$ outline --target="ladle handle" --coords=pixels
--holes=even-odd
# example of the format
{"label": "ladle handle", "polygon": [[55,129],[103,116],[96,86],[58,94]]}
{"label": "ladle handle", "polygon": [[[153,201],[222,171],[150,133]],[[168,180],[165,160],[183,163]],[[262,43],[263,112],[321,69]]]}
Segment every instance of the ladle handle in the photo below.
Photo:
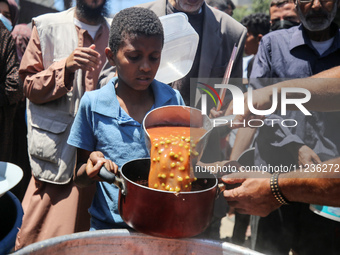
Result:
{"label": "ladle handle", "polygon": [[123,179],[117,176],[113,173],[107,170],[107,168],[103,165],[100,170],[98,174],[98,176],[108,183],[116,185],[119,189],[120,188],[122,194],[125,195],[126,195],[126,187],[124,182]]}
{"label": "ladle handle", "polygon": [[103,165],[100,170],[98,174],[99,177],[105,181],[111,184],[115,182],[116,178],[116,175],[113,173],[107,170],[105,166]]}

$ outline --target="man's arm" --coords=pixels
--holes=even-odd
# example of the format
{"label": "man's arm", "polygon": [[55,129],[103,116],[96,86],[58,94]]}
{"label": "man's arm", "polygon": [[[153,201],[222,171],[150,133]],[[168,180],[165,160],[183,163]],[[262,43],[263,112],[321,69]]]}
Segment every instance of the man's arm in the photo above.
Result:
{"label": "man's arm", "polygon": [[65,60],[59,61],[54,63],[45,70],[43,63],[40,41],[36,27],[34,26],[32,30],[31,38],[29,42],[26,50],[23,56],[19,71],[20,77],[24,82],[24,91],[27,98],[34,103],[44,103],[58,98],[66,94],[71,88],[73,76],[69,81],[64,82],[64,74]]}
{"label": "man's arm", "polygon": [[[339,167],[340,163],[340,157],[320,164],[322,168],[323,172],[311,172],[311,169],[299,169],[295,172],[283,173],[279,175],[278,184],[282,194],[289,202],[299,202],[340,207],[340,171]],[[242,186],[233,189],[224,191],[224,196],[230,206],[235,207],[239,213],[258,215],[264,217],[282,205],[275,199],[270,187],[270,173],[235,173],[223,177],[221,180],[227,184],[234,184],[238,183]]]}
{"label": "man's arm", "polygon": [[[339,84],[340,72],[340,66],[338,66],[319,73],[309,78],[303,78],[280,82],[264,88],[253,91],[253,104],[255,109],[262,110],[269,109],[272,103],[273,89],[277,88],[278,98],[280,100],[282,88],[287,88],[294,87],[307,89],[311,94],[311,99],[306,103],[304,105],[307,109],[317,111],[336,111],[340,110],[340,88]],[[235,122],[241,122],[244,120],[248,121],[253,118],[258,118],[251,113],[248,107],[248,94],[245,92],[244,107],[245,110],[243,115],[237,115],[235,118]],[[287,97],[292,98],[298,98],[298,94],[288,92]],[[225,113],[227,115],[232,114],[232,102]],[[298,110],[290,105],[288,105],[288,110]],[[281,106],[279,102],[277,106]],[[235,125],[235,129],[239,126]]]}
{"label": "man's arm", "polygon": [[238,129],[235,140],[234,145],[231,152],[230,159],[231,160],[237,160],[243,152],[251,147],[256,133],[257,128],[252,128],[246,127],[248,128],[242,128]]}
{"label": "man's arm", "polygon": [[3,36],[2,41],[0,47],[4,49],[1,55],[1,61],[0,66],[2,70],[3,75],[1,75],[0,94],[0,107],[7,105],[14,104],[20,101],[23,97],[22,88],[19,79],[18,72],[19,64],[17,59],[15,42],[5,27],[1,25],[1,36]]}
{"label": "man's arm", "polygon": [[100,62],[100,54],[95,51],[95,45],[91,45],[90,47],[79,47],[74,50],[69,57],[53,63],[52,65],[45,69],[42,56],[40,41],[36,27],[34,25],[32,32],[31,38],[21,62],[19,73],[21,78],[24,82],[24,91],[27,98],[34,103],[39,104],[45,103],[57,99],[61,97],[71,90],[74,77],[74,72],[79,69],[88,70],[94,70],[95,68],[99,68]]}

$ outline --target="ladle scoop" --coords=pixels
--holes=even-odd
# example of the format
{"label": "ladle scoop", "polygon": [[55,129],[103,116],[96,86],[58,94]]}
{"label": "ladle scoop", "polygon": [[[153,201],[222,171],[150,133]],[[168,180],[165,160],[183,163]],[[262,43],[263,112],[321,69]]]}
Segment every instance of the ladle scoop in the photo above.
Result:
{"label": "ladle scoop", "polygon": [[155,109],[149,112],[145,117],[143,121],[143,127],[146,134],[145,137],[145,141],[148,149],[150,150],[151,146],[150,136],[147,130],[152,127],[167,126],[183,126],[195,128],[202,128],[207,131],[200,137],[196,145],[195,150],[198,152],[197,161],[199,161],[203,153],[212,130],[219,128],[224,129],[224,134],[228,134],[231,130],[230,126],[231,120],[235,117],[234,115],[224,116],[219,118],[211,119],[206,115],[199,110],[198,109],[186,106],[164,106]]}

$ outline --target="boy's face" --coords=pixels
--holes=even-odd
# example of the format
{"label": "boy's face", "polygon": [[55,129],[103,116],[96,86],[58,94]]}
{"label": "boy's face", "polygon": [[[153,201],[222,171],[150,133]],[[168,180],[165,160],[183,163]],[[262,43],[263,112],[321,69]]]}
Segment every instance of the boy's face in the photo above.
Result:
{"label": "boy's face", "polygon": [[256,54],[258,49],[259,43],[262,37],[262,34],[258,34],[258,36],[254,36],[251,32],[248,32],[247,35],[245,44],[244,49],[245,54],[249,56],[250,55]]}
{"label": "boy's face", "polygon": [[113,54],[109,47],[105,51],[111,65],[116,66],[118,77],[118,82],[119,86],[127,86],[135,90],[146,90],[153,80],[157,72],[160,62],[161,53],[163,45],[161,36],[139,36],[135,38],[127,36],[119,48],[117,53]]}

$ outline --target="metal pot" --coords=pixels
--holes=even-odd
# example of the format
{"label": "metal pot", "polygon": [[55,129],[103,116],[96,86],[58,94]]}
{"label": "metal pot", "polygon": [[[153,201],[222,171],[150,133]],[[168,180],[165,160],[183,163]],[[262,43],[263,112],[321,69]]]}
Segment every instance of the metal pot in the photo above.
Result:
{"label": "metal pot", "polygon": [[[147,182],[150,168],[150,159],[139,159],[130,161],[123,165],[120,171],[120,178],[111,178],[108,182],[114,183],[120,188],[119,199],[119,211],[122,218],[129,226],[138,231],[153,236],[172,238],[178,238],[191,237],[201,233],[209,226],[213,213],[214,203],[218,190],[217,183],[217,179],[212,175],[207,176],[207,178],[201,178],[193,183],[193,190],[189,192],[181,192],[177,193],[152,189],[147,186]],[[114,175],[106,171],[112,177]]]}
{"label": "metal pot", "polygon": [[[147,182],[150,168],[150,159],[138,159],[125,163],[120,170],[120,177],[116,177],[114,174],[109,172],[103,167],[98,174],[101,178],[110,183],[113,183],[120,188],[119,201],[119,211],[121,216],[126,223],[137,231],[154,236],[173,238],[191,237],[202,233],[209,225],[212,217],[215,199],[219,190],[217,186],[218,182],[216,176],[209,174],[200,177],[197,181],[193,182],[193,190],[189,192],[182,192],[176,193],[148,188]],[[146,133],[145,138],[148,147],[150,150],[150,139],[146,128],[158,126],[184,126],[204,128],[207,132],[201,137],[195,149],[199,154],[196,160],[200,159],[210,133],[216,124],[224,124],[223,127],[230,131],[229,124],[224,118],[222,122],[213,122],[206,115],[202,115],[200,110],[185,106],[165,106],[153,110],[146,115],[143,121],[143,128]],[[229,116],[230,120],[234,116]]]}
{"label": "metal pot", "polygon": [[176,255],[180,254],[211,255],[262,255],[259,253],[246,248],[229,243],[197,239],[180,239],[182,240],[160,238],[148,236],[138,233],[130,233],[126,230],[99,230],[94,231],[78,233],[56,237],[29,245],[12,254],[15,255],[28,255],[32,254],[37,255],[60,255],[58,254],[71,255],[77,254],[86,255],[108,254],[113,255],[131,254],[138,255]]}

